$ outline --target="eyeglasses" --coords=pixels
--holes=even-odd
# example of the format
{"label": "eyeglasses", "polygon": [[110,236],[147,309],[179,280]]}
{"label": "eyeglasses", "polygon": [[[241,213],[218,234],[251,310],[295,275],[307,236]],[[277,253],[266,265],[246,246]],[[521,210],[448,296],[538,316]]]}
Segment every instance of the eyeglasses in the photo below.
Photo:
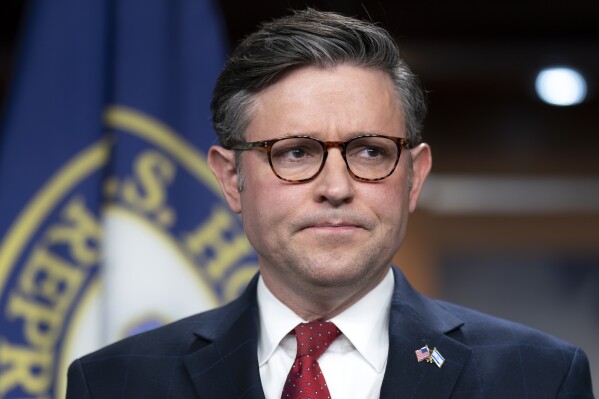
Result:
{"label": "eyeglasses", "polygon": [[385,179],[393,173],[399,160],[402,148],[411,148],[408,140],[404,138],[370,134],[355,137],[347,141],[328,141],[324,142],[307,136],[295,136],[262,141],[240,143],[232,146],[232,150],[245,150],[262,149],[266,151],[271,168],[275,175],[282,180],[294,183],[306,182],[316,177],[323,169],[328,153],[329,148],[338,148],[346,164],[347,169],[351,176],[360,181],[377,181]]}

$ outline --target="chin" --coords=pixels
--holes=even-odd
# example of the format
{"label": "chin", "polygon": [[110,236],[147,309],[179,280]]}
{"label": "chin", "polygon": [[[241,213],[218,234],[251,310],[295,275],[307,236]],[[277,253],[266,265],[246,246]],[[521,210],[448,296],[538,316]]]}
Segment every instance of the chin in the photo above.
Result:
{"label": "chin", "polygon": [[355,263],[345,266],[333,261],[315,266],[313,264],[302,273],[303,280],[307,282],[311,285],[323,288],[345,288],[364,284],[364,279],[368,279],[369,273],[368,268],[357,268]]}

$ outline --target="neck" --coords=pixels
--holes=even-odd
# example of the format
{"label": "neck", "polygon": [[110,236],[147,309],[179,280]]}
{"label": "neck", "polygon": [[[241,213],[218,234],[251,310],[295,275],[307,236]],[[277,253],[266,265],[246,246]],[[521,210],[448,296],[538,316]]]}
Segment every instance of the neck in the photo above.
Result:
{"label": "neck", "polygon": [[307,321],[320,320],[329,320],[347,309],[357,302],[372,290],[385,278],[386,272],[357,287],[353,286],[349,287],[338,287],[318,286],[307,283],[299,283],[291,287],[280,284],[278,280],[274,279],[267,273],[261,273],[265,284],[275,297],[303,319]]}

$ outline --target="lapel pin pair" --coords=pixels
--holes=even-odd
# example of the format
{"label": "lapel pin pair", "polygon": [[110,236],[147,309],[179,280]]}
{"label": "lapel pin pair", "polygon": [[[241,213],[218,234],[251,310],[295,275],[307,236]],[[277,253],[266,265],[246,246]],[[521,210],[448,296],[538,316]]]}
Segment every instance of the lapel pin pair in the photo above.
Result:
{"label": "lapel pin pair", "polygon": [[428,363],[432,363],[436,364],[440,369],[445,361],[445,360],[439,351],[435,348],[431,351],[427,344],[425,346],[415,351],[418,362],[426,361]]}

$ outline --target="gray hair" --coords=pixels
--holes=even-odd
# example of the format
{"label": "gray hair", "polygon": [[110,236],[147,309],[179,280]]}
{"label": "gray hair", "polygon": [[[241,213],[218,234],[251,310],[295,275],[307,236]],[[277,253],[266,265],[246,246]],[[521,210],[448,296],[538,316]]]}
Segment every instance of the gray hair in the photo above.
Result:
{"label": "gray hair", "polygon": [[261,25],[259,30],[245,38],[234,51],[217,80],[211,105],[214,126],[222,146],[229,149],[234,145],[244,141],[243,134],[252,117],[253,96],[274,83],[287,72],[304,66],[313,66],[325,69],[344,64],[380,70],[387,73],[393,82],[405,119],[407,137],[412,145],[420,144],[422,123],[426,113],[426,101],[424,92],[418,79],[400,56],[397,44],[386,30],[375,24],[335,13],[306,9]]}

